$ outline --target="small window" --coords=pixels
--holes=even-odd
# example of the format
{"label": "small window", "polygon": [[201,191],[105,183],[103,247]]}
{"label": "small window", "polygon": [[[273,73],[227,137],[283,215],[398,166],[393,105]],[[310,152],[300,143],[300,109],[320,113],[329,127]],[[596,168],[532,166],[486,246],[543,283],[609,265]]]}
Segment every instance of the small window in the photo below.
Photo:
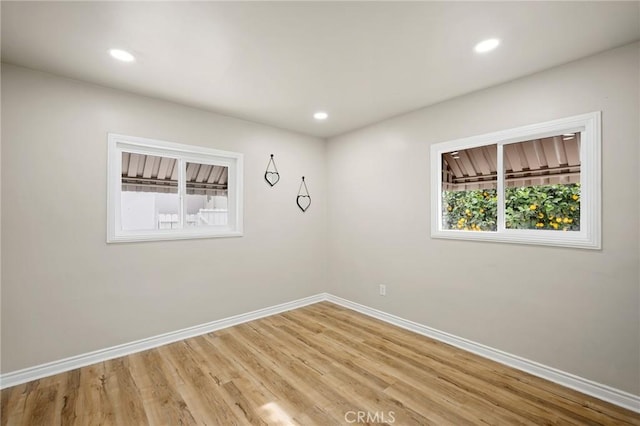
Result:
{"label": "small window", "polygon": [[432,184],[432,237],[550,245],[600,249],[600,150],[600,113],[591,113],[579,116],[433,145],[431,149]]}
{"label": "small window", "polygon": [[110,134],[108,140],[109,178],[108,211],[108,229],[107,242],[123,242],[237,236],[242,236],[242,154],[136,137]]}

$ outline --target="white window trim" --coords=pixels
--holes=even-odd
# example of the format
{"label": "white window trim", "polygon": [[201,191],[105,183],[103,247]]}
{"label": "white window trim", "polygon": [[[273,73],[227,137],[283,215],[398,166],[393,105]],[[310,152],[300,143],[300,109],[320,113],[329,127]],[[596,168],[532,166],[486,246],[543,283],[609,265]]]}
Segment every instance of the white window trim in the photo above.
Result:
{"label": "white window trim", "polygon": [[[107,219],[107,243],[190,239],[224,237],[238,237],[243,235],[243,155],[238,153],[170,142],[153,139],[108,133]],[[139,231],[126,231],[121,229],[121,191],[122,151],[176,158],[184,162],[198,162],[204,164],[214,164],[228,167],[228,225],[196,228],[170,229]],[[183,221],[182,207],[185,190],[184,167],[180,167],[179,172],[179,188],[181,211],[180,217]]]}
{"label": "white window trim", "polygon": [[[436,238],[485,241],[594,249],[601,249],[601,111],[540,123],[431,145],[431,237]],[[503,173],[498,172],[498,231],[471,232],[462,230],[442,229],[442,168],[441,155],[448,152],[493,144],[497,144],[498,154],[498,170],[502,171],[502,148],[506,144],[573,132],[581,132],[580,161],[581,159],[580,231],[566,232],[546,230],[517,230],[504,228],[504,190]]]}

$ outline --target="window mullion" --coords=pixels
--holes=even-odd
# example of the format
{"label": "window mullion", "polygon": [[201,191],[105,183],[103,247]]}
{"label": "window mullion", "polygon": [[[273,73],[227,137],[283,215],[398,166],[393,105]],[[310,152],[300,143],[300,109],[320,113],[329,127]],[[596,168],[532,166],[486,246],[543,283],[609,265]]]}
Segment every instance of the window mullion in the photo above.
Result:
{"label": "window mullion", "polygon": [[179,193],[180,201],[179,226],[180,229],[184,229],[186,222],[186,214],[187,210],[186,203],[186,161],[182,158],[178,160],[179,171],[178,174]]}
{"label": "window mullion", "polygon": [[441,231],[443,227],[442,201],[444,194],[442,182],[443,169],[442,167],[443,163],[442,158],[443,152],[439,152],[437,156],[437,163],[433,163],[437,168],[437,173],[436,177],[437,181],[437,188],[436,186],[438,196],[435,200],[436,204],[436,209],[435,214],[437,218],[437,229]]}
{"label": "window mullion", "polygon": [[114,165],[116,171],[114,174],[117,178],[108,183],[112,186],[111,189],[115,195],[113,198],[114,208],[115,213],[114,218],[115,223],[113,225],[118,232],[122,232],[122,178],[122,160],[123,150],[115,148],[109,159]]}
{"label": "window mullion", "polygon": [[504,232],[506,228],[505,219],[505,189],[504,172],[503,149],[504,145],[498,142],[497,147],[497,213],[497,231],[500,233]]}
{"label": "window mullion", "polygon": [[[588,234],[591,232],[590,228],[592,223],[590,215],[593,209],[590,205],[590,190],[591,186],[587,182],[588,177],[594,173],[580,173],[580,211],[581,229],[583,233]],[[587,140],[591,135],[585,131],[580,131],[580,142],[579,151],[580,163],[584,170],[594,170],[594,167],[590,163],[590,155],[585,155],[587,151],[587,147],[596,145]]]}

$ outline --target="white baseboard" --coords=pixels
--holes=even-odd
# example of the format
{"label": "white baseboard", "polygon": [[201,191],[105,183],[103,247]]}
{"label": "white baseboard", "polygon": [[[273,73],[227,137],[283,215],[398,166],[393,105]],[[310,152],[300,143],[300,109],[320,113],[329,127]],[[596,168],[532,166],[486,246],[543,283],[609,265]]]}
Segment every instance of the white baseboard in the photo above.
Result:
{"label": "white baseboard", "polygon": [[0,375],[0,389],[17,385],[45,377],[61,373],[89,365],[147,350],[178,341],[229,327],[257,319],[269,316],[326,300],[325,294],[318,294],[312,296],[238,315],[187,328],[139,340],[47,363]]}
{"label": "white baseboard", "polygon": [[323,301],[328,301],[383,321],[434,339],[542,378],[636,412],[640,412],[640,396],[632,394],[532,361],[411,321],[326,293],[316,295],[203,324],[120,345],[75,356],[0,375],[0,389],[17,385],[111,359],[154,348],[181,340],[211,332]]}
{"label": "white baseboard", "polygon": [[329,294],[325,294],[325,300],[397,326],[451,345],[475,354],[545,379],[630,410],[640,413],[640,396],[610,387],[554,368],[493,348],[411,321]]}

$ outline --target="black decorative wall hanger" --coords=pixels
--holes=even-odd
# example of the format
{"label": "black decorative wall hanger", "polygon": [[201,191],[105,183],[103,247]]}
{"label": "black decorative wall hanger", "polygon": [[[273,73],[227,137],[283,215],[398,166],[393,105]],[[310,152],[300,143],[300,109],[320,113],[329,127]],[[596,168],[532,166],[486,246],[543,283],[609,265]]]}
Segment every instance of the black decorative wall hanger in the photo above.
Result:
{"label": "black decorative wall hanger", "polygon": [[[298,206],[304,213],[308,209],[311,203],[311,198],[308,191],[304,176],[302,176],[302,180],[300,185],[298,194],[296,200]],[[304,187],[304,193],[302,191]]]}
{"label": "black decorative wall hanger", "polygon": [[268,184],[272,187],[280,180],[280,176],[274,161],[274,154],[270,154],[270,159],[267,166],[264,177]]}

